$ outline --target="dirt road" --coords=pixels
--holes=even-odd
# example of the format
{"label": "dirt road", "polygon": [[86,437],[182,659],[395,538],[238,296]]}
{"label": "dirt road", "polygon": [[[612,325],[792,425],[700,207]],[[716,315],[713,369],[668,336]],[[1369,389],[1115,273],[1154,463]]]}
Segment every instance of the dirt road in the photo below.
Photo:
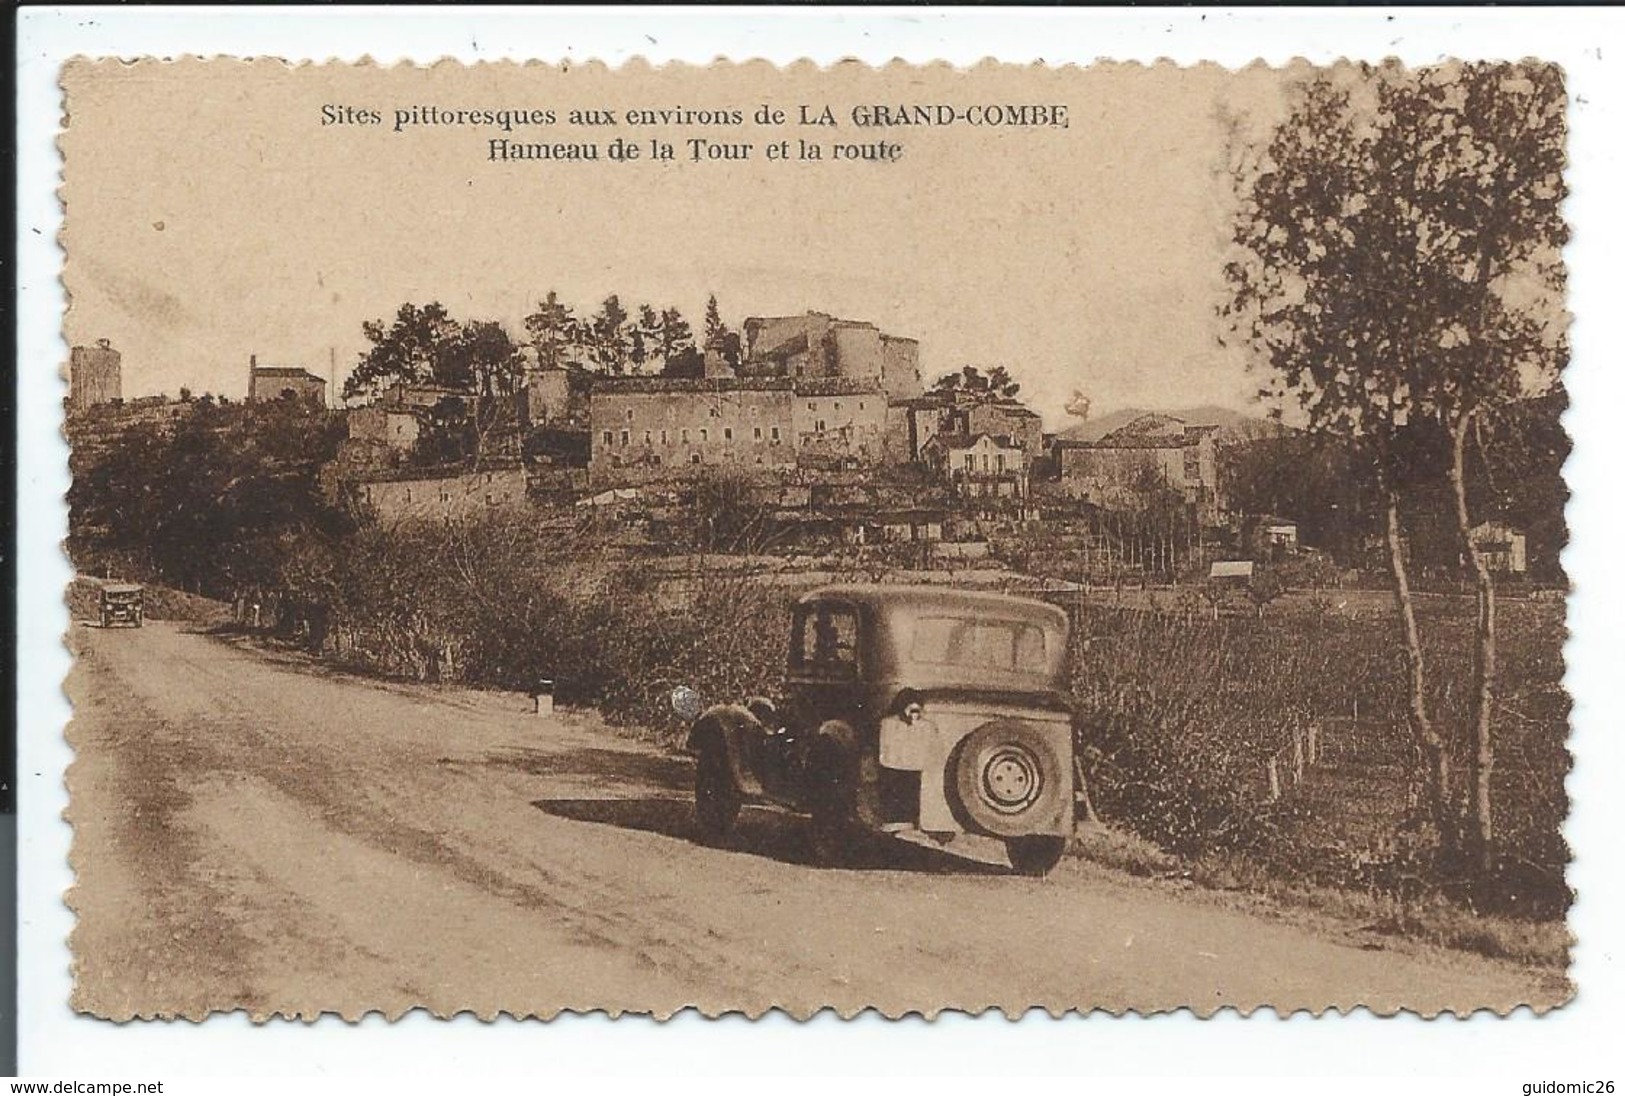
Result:
{"label": "dirt road", "polygon": [[1235,1006],[1416,1008],[1550,1006],[1563,998],[1561,979],[1504,964],[1288,923],[1226,909],[1215,899],[1069,862],[1044,881],[946,861],[905,847],[862,870],[820,870],[804,863],[799,820],[765,808],[747,811],[738,848],[708,849],[691,840],[687,761],[602,731],[588,716],[532,717],[522,696],[378,684],[154,622],[140,631],[74,627],[72,820],[75,825],[77,1008],[116,1019],[244,1007],[256,1015],[471,1010],[483,1016],[599,1008],[667,1013],[695,1003],[709,1011],[877,1007],[888,1014],[948,1007],[1157,1009]]}

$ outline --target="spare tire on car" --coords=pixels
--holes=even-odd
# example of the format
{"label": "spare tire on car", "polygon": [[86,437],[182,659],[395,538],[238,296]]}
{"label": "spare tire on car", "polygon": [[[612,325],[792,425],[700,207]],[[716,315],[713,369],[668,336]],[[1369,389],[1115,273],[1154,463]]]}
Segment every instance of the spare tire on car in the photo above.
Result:
{"label": "spare tire on car", "polygon": [[1070,772],[1044,732],[1020,720],[1000,719],[983,725],[962,740],[949,760],[948,786],[952,789],[952,806],[970,828],[995,836],[1015,839],[1045,832],[1055,817],[1069,813]]}

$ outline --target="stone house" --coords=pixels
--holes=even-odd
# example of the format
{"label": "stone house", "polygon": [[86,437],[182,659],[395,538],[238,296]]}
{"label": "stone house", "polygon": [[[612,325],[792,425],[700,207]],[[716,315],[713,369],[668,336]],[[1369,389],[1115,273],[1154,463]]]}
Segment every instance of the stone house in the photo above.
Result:
{"label": "stone house", "polygon": [[374,402],[374,406],[405,410],[428,411],[438,406],[446,399],[472,400],[474,394],[467,390],[425,383],[398,382],[384,390]]}
{"label": "stone house", "polygon": [[1175,492],[1207,521],[1216,520],[1218,510],[1216,437],[1217,426],[1192,426],[1172,416],[1149,413],[1093,442],[1059,439],[1055,444],[1062,487],[1068,495],[1110,509],[1128,509],[1143,505],[1154,488],[1165,487]]}
{"label": "stone house", "polygon": [[840,319],[824,313],[811,311],[797,316],[748,318],[744,324],[744,359],[739,373],[750,376],[776,375],[799,379],[826,379],[839,378],[874,382],[893,400],[920,395],[919,346],[917,340],[885,334],[870,322]]}
{"label": "stone house", "polygon": [[581,402],[572,385],[570,371],[564,368],[551,368],[538,366],[527,366],[518,396],[519,417],[523,428],[532,429],[547,426],[561,427],[579,425]]}
{"label": "stone house", "polygon": [[1277,515],[1260,515],[1249,520],[1244,527],[1248,530],[1247,539],[1256,558],[1278,560],[1297,553],[1300,546],[1298,524],[1295,520]]}
{"label": "stone house", "polygon": [[285,398],[292,398],[308,402],[320,407],[327,407],[327,380],[300,367],[259,366],[256,355],[250,355],[250,369],[247,402],[267,401]]}
{"label": "stone house", "polygon": [[888,463],[898,464],[923,461],[924,448],[937,433],[951,433],[955,431],[955,406],[950,398],[940,395],[926,395],[890,401],[887,410],[884,447]]}
{"label": "stone house", "polygon": [[1025,451],[1028,466],[1045,452],[1041,416],[1014,400],[978,399],[967,394],[930,393],[922,396],[893,401],[889,404],[885,444],[888,460],[897,463],[914,461],[923,462],[925,449],[931,438],[940,433],[985,434],[1010,438]]}
{"label": "stone house", "polygon": [[638,482],[679,477],[705,467],[722,467],[762,474],[787,471],[802,465],[877,464],[881,461],[886,401],[877,384],[836,378],[737,377],[733,378],[596,377],[588,400],[591,442],[589,469],[593,483]]}
{"label": "stone house", "polygon": [[1474,527],[1471,532],[1472,540],[1492,573],[1522,575],[1528,572],[1527,539],[1523,532],[1507,524],[1491,521],[1486,521]]}
{"label": "stone house", "polygon": [[394,452],[408,452],[415,446],[422,431],[420,412],[411,408],[380,403],[349,410],[345,415],[349,438],[357,442],[378,445]]}
{"label": "stone house", "polygon": [[886,395],[877,382],[838,378],[801,380],[792,383],[792,427],[798,463],[814,466],[858,467],[880,465],[885,458]]}
{"label": "stone house", "polygon": [[1024,450],[1028,464],[1043,452],[1042,420],[1039,415],[1023,405],[1013,400],[983,400],[960,404],[956,418],[959,429],[968,434],[985,434],[1008,437]]}
{"label": "stone house", "polygon": [[497,510],[520,510],[528,505],[526,473],[521,467],[470,472],[440,477],[399,478],[362,481],[355,485],[359,500],[378,521],[387,524],[428,521],[454,522]]}
{"label": "stone house", "polygon": [[1006,435],[939,433],[932,437],[922,453],[922,459],[952,483],[957,494],[968,497],[1023,498],[1029,493],[1027,452],[1013,439]]}

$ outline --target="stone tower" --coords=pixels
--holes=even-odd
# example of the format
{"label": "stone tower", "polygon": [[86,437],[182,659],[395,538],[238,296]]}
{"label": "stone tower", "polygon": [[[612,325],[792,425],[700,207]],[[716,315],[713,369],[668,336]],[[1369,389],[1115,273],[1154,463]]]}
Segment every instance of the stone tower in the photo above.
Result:
{"label": "stone tower", "polygon": [[121,354],[112,348],[108,339],[102,338],[92,347],[76,346],[71,349],[69,406],[73,411],[83,411],[95,405],[108,403],[121,399]]}

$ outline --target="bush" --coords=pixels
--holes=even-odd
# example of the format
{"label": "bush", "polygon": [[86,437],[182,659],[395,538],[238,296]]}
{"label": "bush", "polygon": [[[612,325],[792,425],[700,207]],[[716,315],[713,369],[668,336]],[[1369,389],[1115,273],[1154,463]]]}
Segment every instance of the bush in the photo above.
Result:
{"label": "bush", "polygon": [[455,681],[527,692],[548,679],[561,703],[599,706],[611,721],[642,726],[670,739],[684,724],[671,708],[670,695],[680,684],[696,691],[707,702],[737,699],[776,688],[787,640],[788,595],[734,573],[704,566],[680,579],[659,580],[640,562],[610,562],[606,544],[590,531],[538,535],[533,522],[494,514],[473,523],[366,528],[350,540],[331,594],[331,644],[338,657],[384,674],[419,680]]}
{"label": "bush", "polygon": [[[1100,816],[1182,856],[1246,855],[1278,876],[1398,894],[1426,879],[1431,886],[1446,882],[1417,860],[1404,777],[1410,766],[1403,659],[1393,642],[1393,617],[1353,620],[1325,610],[1270,617],[1226,616],[1216,621],[1190,609],[1166,615],[1086,603],[1078,612],[1072,691],[1079,709],[1078,744]],[[1494,816],[1502,859],[1493,893],[1462,894],[1480,907],[1542,917],[1560,915],[1570,899],[1562,878],[1569,853],[1560,833],[1568,805],[1564,787],[1568,701],[1562,687],[1562,606],[1533,602],[1502,603]],[[1429,662],[1430,704],[1451,748],[1458,785],[1465,771],[1466,700],[1456,683],[1467,678],[1471,656],[1471,605],[1425,601],[1421,620]],[[1264,761],[1310,723],[1353,715],[1357,703],[1362,722],[1339,731],[1341,771],[1310,774],[1327,789],[1323,795],[1289,794],[1281,803],[1268,803]]]}

